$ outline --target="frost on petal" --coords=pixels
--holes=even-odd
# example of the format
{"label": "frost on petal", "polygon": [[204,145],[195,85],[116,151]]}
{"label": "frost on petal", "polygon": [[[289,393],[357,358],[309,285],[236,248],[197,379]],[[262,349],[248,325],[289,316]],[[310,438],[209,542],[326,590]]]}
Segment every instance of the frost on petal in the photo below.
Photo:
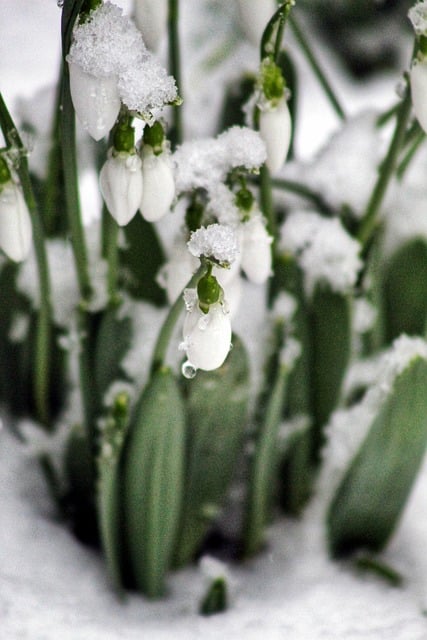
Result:
{"label": "frost on petal", "polygon": [[290,215],[282,228],[280,248],[294,256],[304,274],[304,286],[307,295],[311,295],[317,283],[326,282],[336,293],[346,293],[353,287],[356,282],[358,272],[362,265],[359,255],[360,247],[359,243],[348,234],[338,219],[325,218],[316,213],[301,211]]}
{"label": "frost on petal", "polygon": [[137,65],[139,60],[148,53],[143,42],[142,37],[135,25],[128,17],[122,15],[122,10],[110,2],[106,2],[90,13],[89,19],[75,27],[73,33],[73,41],[67,58],[67,62],[76,64],[85,72],[99,78],[120,74],[125,69]]}
{"label": "frost on petal", "polygon": [[408,15],[409,19],[411,22],[415,32],[418,35],[425,35],[427,32],[427,1],[421,1],[423,2],[418,2],[409,10]]}
{"label": "frost on petal", "polygon": [[137,65],[126,68],[120,75],[118,83],[118,87],[121,99],[130,110],[139,112],[143,114],[151,114],[153,111],[161,109],[163,106],[176,100],[178,96],[177,89],[174,78],[167,74],[166,70],[162,67],[155,57],[149,54]]}
{"label": "frost on petal", "polygon": [[204,314],[197,305],[187,313],[184,323],[183,332],[184,341],[179,347],[185,351],[189,362],[197,369],[211,371],[221,366],[227,357],[231,344],[231,325],[229,315],[220,303],[211,305],[208,313]]}
{"label": "frost on petal", "polygon": [[140,205],[140,210],[143,217],[147,220],[152,222],[160,219],[169,211],[175,196],[175,183],[172,169],[170,161],[167,155],[163,154],[157,156],[152,153],[144,153],[142,164],[142,172],[144,188]]}
{"label": "frost on petal", "polygon": [[20,262],[26,258],[30,251],[32,239],[32,226],[29,212],[20,187],[11,182],[4,187],[0,193],[0,247],[9,258],[16,262]]}
{"label": "frost on petal", "polygon": [[190,252],[193,256],[210,258],[220,263],[224,263],[228,264],[234,261],[238,252],[238,243],[235,231],[229,226],[217,224],[213,224],[206,227],[202,227],[196,231],[192,232],[190,239],[187,245]]}
{"label": "frost on petal", "polygon": [[143,192],[143,180],[141,170],[141,159],[136,155],[120,154],[117,156],[110,156],[104,164],[100,173],[100,189],[108,209],[111,214],[120,226],[126,225],[132,218],[138,210]]}

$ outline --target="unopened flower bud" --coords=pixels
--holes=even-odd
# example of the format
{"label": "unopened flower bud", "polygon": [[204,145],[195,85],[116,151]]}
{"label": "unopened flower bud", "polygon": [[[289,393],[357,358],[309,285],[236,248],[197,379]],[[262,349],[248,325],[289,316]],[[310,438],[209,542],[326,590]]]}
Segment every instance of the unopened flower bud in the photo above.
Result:
{"label": "unopened flower bud", "polygon": [[255,46],[259,45],[265,28],[273,15],[277,7],[275,0],[238,0],[239,11],[240,15],[241,25],[244,32],[249,41]]}
{"label": "unopened flower bud", "polygon": [[102,168],[100,174],[100,189],[108,209],[111,214],[120,226],[126,225],[133,217],[138,210],[143,192],[143,181],[141,169],[141,160],[137,154],[121,153],[115,155],[110,151],[109,156]]}
{"label": "unopened flower bud", "polygon": [[153,51],[157,51],[166,31],[167,24],[168,4],[167,0],[134,0],[134,16],[135,22],[142,35],[144,41],[147,47]]}
{"label": "unopened flower bud", "polygon": [[120,111],[121,103],[117,86],[117,80],[116,76],[97,77],[82,70],[77,64],[69,62],[70,90],[74,108],[78,118],[85,130],[97,141],[109,133],[115,123]]}
{"label": "unopened flower bud", "polygon": [[417,60],[413,62],[410,72],[410,83],[412,103],[416,118],[424,131],[427,132],[427,58],[423,58],[422,60]]}
{"label": "unopened flower bud", "polygon": [[245,222],[241,225],[241,267],[244,272],[250,281],[256,284],[263,284],[272,273],[272,260],[271,247],[272,239],[267,230],[263,219],[261,215],[255,215],[249,220]]}
{"label": "unopened flower bud", "polygon": [[186,351],[188,360],[194,368],[209,371],[216,369],[222,365],[226,358],[231,346],[231,325],[229,315],[220,302],[210,306],[208,313],[203,313],[197,304],[188,312],[184,322],[183,335],[184,340],[180,348]]}
{"label": "unopened flower bud", "polygon": [[151,222],[159,220],[169,211],[175,196],[175,182],[170,160],[167,154],[156,155],[152,152],[151,147],[144,146],[143,152],[142,169],[143,182],[144,187],[139,207],[142,215],[146,220]]}
{"label": "unopened flower bud", "polygon": [[285,97],[275,106],[271,106],[261,110],[259,117],[259,126],[260,134],[266,146],[267,154],[266,164],[268,168],[272,173],[276,173],[282,166],[285,161],[290,145],[292,125],[288,107]]}
{"label": "unopened flower bud", "polygon": [[16,262],[20,262],[26,258],[30,250],[32,239],[32,227],[30,215],[21,188],[11,180],[9,182],[0,184],[0,247],[9,258]]}

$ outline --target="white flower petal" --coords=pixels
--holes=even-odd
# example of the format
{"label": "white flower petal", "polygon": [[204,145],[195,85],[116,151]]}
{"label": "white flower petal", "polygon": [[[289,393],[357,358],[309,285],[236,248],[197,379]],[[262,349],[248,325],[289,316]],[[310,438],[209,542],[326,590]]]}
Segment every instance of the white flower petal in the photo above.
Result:
{"label": "white flower petal", "polygon": [[272,273],[272,256],[271,249],[272,237],[270,236],[260,215],[256,215],[246,222],[241,225],[242,240],[241,241],[241,267],[250,281],[256,284],[263,284]]}
{"label": "white flower petal", "polygon": [[77,65],[69,62],[70,84],[71,96],[76,114],[85,130],[97,141],[109,133],[119,114],[121,103],[118,91],[116,76],[98,77],[85,72]]}
{"label": "white flower petal", "polygon": [[160,219],[169,211],[175,196],[175,183],[171,165],[168,157],[163,155],[156,156],[153,154],[149,154],[143,158],[142,165],[142,171],[144,188],[140,205],[140,210],[143,217],[149,221],[156,221]]}
{"label": "white flower petal", "polygon": [[291,118],[286,100],[282,99],[277,106],[268,110],[261,111],[259,120],[260,134],[266,146],[267,152],[267,158],[266,163],[268,168],[272,173],[276,173],[282,166],[286,159],[290,144],[292,127]]}
{"label": "white flower petal", "polygon": [[227,357],[231,344],[231,337],[232,333],[230,319],[229,315],[219,302],[211,306],[208,313],[204,314],[196,304],[192,311],[187,313],[184,324],[183,333],[184,340],[183,347],[186,352],[188,360],[196,369],[200,369],[208,371],[213,370],[221,366]]}
{"label": "white flower petal", "polygon": [[27,256],[31,247],[32,237],[32,227],[30,215],[20,187],[11,182],[3,188],[0,194],[0,247],[8,257],[17,262],[24,260]]}
{"label": "white flower petal", "polygon": [[108,209],[111,214],[120,226],[126,225],[133,217],[137,211],[140,203],[143,192],[143,180],[141,170],[141,160],[137,155],[121,154],[115,157],[111,156],[107,159],[102,168],[100,174],[100,189]]}

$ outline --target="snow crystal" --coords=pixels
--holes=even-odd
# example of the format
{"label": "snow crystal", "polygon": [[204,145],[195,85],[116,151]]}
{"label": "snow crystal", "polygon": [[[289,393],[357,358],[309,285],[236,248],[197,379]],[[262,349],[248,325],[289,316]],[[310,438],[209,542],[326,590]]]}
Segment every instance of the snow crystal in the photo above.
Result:
{"label": "snow crystal", "polygon": [[211,258],[220,263],[232,263],[235,259],[238,252],[238,246],[237,237],[233,229],[229,226],[217,224],[213,224],[206,227],[202,227],[196,231],[192,232],[190,239],[187,244],[189,251],[193,256]]}
{"label": "snow crystal", "polygon": [[83,71],[99,78],[114,75],[118,75],[124,71],[140,63],[141,58],[148,55],[140,33],[133,22],[127,17],[122,15],[122,9],[110,2],[106,2],[90,13],[89,19],[75,27],[73,33],[73,41],[67,57],[67,61],[78,65]]}
{"label": "snow crystal", "polygon": [[173,156],[177,166],[176,182],[178,194],[195,188],[201,188],[214,191],[218,183],[224,182],[229,172],[234,168],[243,167],[248,170],[254,170],[259,168],[266,158],[265,146],[260,137],[259,133],[245,127],[233,126],[216,138],[212,138],[186,142],[179,147]]}
{"label": "snow crystal", "polygon": [[143,113],[159,109],[165,104],[171,103],[177,99],[177,89],[174,78],[168,75],[166,71],[157,61],[154,56],[150,55],[137,66],[128,68],[122,72],[119,78],[118,85],[119,92],[122,99],[129,109],[135,111]]}
{"label": "snow crystal", "polygon": [[292,213],[287,219],[282,228],[280,245],[282,250],[294,256],[304,273],[304,285],[307,295],[312,295],[316,284],[323,282],[328,283],[332,290],[338,293],[346,293],[353,287],[356,281],[358,272],[362,264],[359,256],[360,244],[347,233],[338,219],[321,217],[318,213],[300,211]]}
{"label": "snow crystal", "polygon": [[225,225],[234,226],[238,224],[241,218],[239,209],[235,202],[235,195],[228,187],[221,183],[217,183],[208,192],[207,215],[211,214],[215,216],[219,223]]}
{"label": "snow crystal", "polygon": [[339,482],[339,480],[363,442],[373,421],[392,390],[398,376],[404,372],[416,358],[427,360],[427,342],[418,337],[410,337],[403,335],[394,341],[393,345],[382,355],[376,370],[376,376],[361,402],[353,407],[336,411],[333,415],[326,431],[328,441],[324,451],[325,469],[323,473],[322,493],[331,496]]}
{"label": "snow crystal", "polygon": [[145,114],[175,100],[177,96],[175,81],[146,48],[140,32],[132,21],[127,17],[122,15],[122,9],[111,3],[107,2],[91,12],[89,19],[85,22],[76,26],[73,33],[73,41],[67,58],[67,62],[76,64],[85,72],[99,78],[117,76],[119,96],[129,109]]}
{"label": "snow crystal", "polygon": [[409,19],[411,22],[415,32],[418,35],[425,35],[427,32],[427,1],[421,1],[423,2],[418,2],[409,10],[408,15]]}

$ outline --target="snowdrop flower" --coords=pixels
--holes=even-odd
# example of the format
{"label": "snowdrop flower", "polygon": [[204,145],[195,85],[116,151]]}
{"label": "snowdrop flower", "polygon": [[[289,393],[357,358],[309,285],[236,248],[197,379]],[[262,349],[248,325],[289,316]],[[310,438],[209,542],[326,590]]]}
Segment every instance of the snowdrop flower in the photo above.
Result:
{"label": "snowdrop flower", "polygon": [[108,209],[120,227],[126,225],[133,217],[139,208],[143,192],[143,178],[141,169],[142,163],[138,155],[134,153],[124,152],[115,153],[112,149],[110,149],[108,158],[102,168],[100,174],[100,189]]}
{"label": "snowdrop flower", "polygon": [[142,169],[144,188],[140,204],[140,210],[142,215],[146,220],[151,222],[159,220],[168,212],[175,197],[175,183],[169,154],[165,152],[159,155],[154,154],[152,148],[148,146],[144,146],[143,150]]}
{"label": "snowdrop flower", "polygon": [[121,103],[117,86],[117,80],[116,76],[108,77],[97,77],[82,70],[77,64],[69,63],[70,87],[71,96],[77,116],[83,127],[96,142],[109,133],[119,114]]}
{"label": "snowdrop flower", "polygon": [[266,164],[268,168],[272,173],[276,173],[283,165],[286,159],[288,153],[291,137],[292,126],[290,114],[285,97],[283,97],[278,104],[268,104],[260,110],[259,123],[260,134],[266,146],[267,152],[267,157]]}
{"label": "snowdrop flower", "polygon": [[0,247],[9,258],[16,262],[20,262],[26,258],[30,250],[32,238],[32,226],[29,211],[20,186],[13,181],[10,171],[5,160],[0,157]]}
{"label": "snowdrop flower", "polygon": [[148,48],[153,51],[157,50],[162,39],[166,31],[167,22],[168,6],[167,0],[134,0],[134,16],[135,22],[142,35],[144,41]]}
{"label": "snowdrop flower", "polygon": [[238,5],[240,17],[241,25],[246,36],[250,42],[256,46],[260,44],[264,29],[276,10],[277,5],[275,0],[238,0]]}
{"label": "snowdrop flower", "polygon": [[256,284],[264,284],[272,272],[272,255],[271,250],[272,238],[266,228],[264,220],[261,213],[257,213],[248,220],[242,223],[240,228],[241,234],[241,267],[244,272],[250,281]]}
{"label": "snowdrop flower", "polygon": [[[232,332],[229,314],[224,304],[219,301],[210,305],[207,313],[201,310],[199,303],[198,295],[194,290],[190,293],[187,289],[187,314],[184,322],[183,333],[183,341],[179,348],[185,351],[188,359],[184,366],[207,371],[213,370],[221,366],[224,362],[230,349]],[[189,293],[194,295],[189,303]]]}

